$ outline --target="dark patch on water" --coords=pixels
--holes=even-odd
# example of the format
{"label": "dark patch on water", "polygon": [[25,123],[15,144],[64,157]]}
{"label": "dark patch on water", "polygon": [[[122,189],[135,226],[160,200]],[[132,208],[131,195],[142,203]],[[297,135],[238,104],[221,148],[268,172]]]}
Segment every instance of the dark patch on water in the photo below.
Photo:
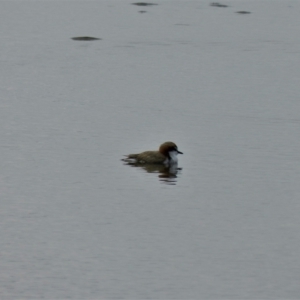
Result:
{"label": "dark patch on water", "polygon": [[143,6],[149,6],[156,5],[158,4],[152,3],[142,2],[138,2],[136,3],[132,3],[132,5]]}
{"label": "dark patch on water", "polygon": [[214,2],[210,4],[210,6],[219,7],[225,8],[229,6],[228,5],[222,4],[215,2]]}
{"label": "dark patch on water", "polygon": [[88,41],[101,40],[101,38],[90,37],[86,36],[82,36],[80,37],[72,37],[71,39],[78,41]]}
{"label": "dark patch on water", "polygon": [[244,14],[249,14],[252,12],[246,11],[238,11],[235,13]]}

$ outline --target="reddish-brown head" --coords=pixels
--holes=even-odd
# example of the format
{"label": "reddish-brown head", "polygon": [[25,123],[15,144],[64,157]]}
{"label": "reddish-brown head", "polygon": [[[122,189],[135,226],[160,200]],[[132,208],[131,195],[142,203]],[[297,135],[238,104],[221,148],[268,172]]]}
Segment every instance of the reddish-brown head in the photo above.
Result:
{"label": "reddish-brown head", "polygon": [[183,153],[179,151],[176,144],[170,141],[169,141],[167,142],[166,142],[160,145],[159,150],[160,153],[164,154],[164,155],[169,157],[169,152],[172,151],[177,152],[177,154],[183,154]]}

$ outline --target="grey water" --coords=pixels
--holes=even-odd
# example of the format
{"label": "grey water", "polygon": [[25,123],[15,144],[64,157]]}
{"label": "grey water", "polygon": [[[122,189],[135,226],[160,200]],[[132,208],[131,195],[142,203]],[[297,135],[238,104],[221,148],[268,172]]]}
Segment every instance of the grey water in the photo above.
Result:
{"label": "grey water", "polygon": [[[153,1],[156,5],[143,7],[132,5],[131,1],[1,1],[0,100],[0,205],[1,223],[0,256],[0,299],[300,299],[300,230],[300,151],[300,106],[299,102],[300,54],[300,2],[291,0],[281,1],[221,1],[226,7],[211,6],[209,1]],[[158,168],[128,166],[121,161],[123,155],[146,150],[156,150],[160,144],[169,140],[175,142],[184,154],[179,157],[178,168],[171,171]],[[87,41],[73,40],[74,37],[94,37],[100,40]],[[236,14],[244,10],[251,14]]]}

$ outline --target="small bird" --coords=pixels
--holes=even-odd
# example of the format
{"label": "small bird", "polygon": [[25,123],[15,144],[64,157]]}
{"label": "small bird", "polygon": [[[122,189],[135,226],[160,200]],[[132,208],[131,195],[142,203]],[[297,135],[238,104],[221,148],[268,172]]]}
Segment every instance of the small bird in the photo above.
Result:
{"label": "small bird", "polygon": [[169,165],[178,163],[177,154],[183,154],[183,153],[179,151],[176,144],[170,141],[169,141],[160,145],[159,150],[157,151],[147,151],[140,153],[136,154],[132,154],[126,155],[126,158],[122,160],[129,163],[144,164],[160,164]]}

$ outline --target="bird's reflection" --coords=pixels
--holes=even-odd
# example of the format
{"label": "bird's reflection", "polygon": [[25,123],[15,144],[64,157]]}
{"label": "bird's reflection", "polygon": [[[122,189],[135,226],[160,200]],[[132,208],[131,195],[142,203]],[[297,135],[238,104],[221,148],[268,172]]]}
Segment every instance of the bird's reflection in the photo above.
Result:
{"label": "bird's reflection", "polygon": [[130,162],[126,162],[123,164],[133,167],[137,167],[143,169],[148,173],[158,173],[158,177],[161,182],[165,184],[172,185],[176,185],[177,179],[177,175],[182,169],[183,168],[178,168],[177,164],[174,164],[170,166],[163,165],[149,164],[142,164]]}

